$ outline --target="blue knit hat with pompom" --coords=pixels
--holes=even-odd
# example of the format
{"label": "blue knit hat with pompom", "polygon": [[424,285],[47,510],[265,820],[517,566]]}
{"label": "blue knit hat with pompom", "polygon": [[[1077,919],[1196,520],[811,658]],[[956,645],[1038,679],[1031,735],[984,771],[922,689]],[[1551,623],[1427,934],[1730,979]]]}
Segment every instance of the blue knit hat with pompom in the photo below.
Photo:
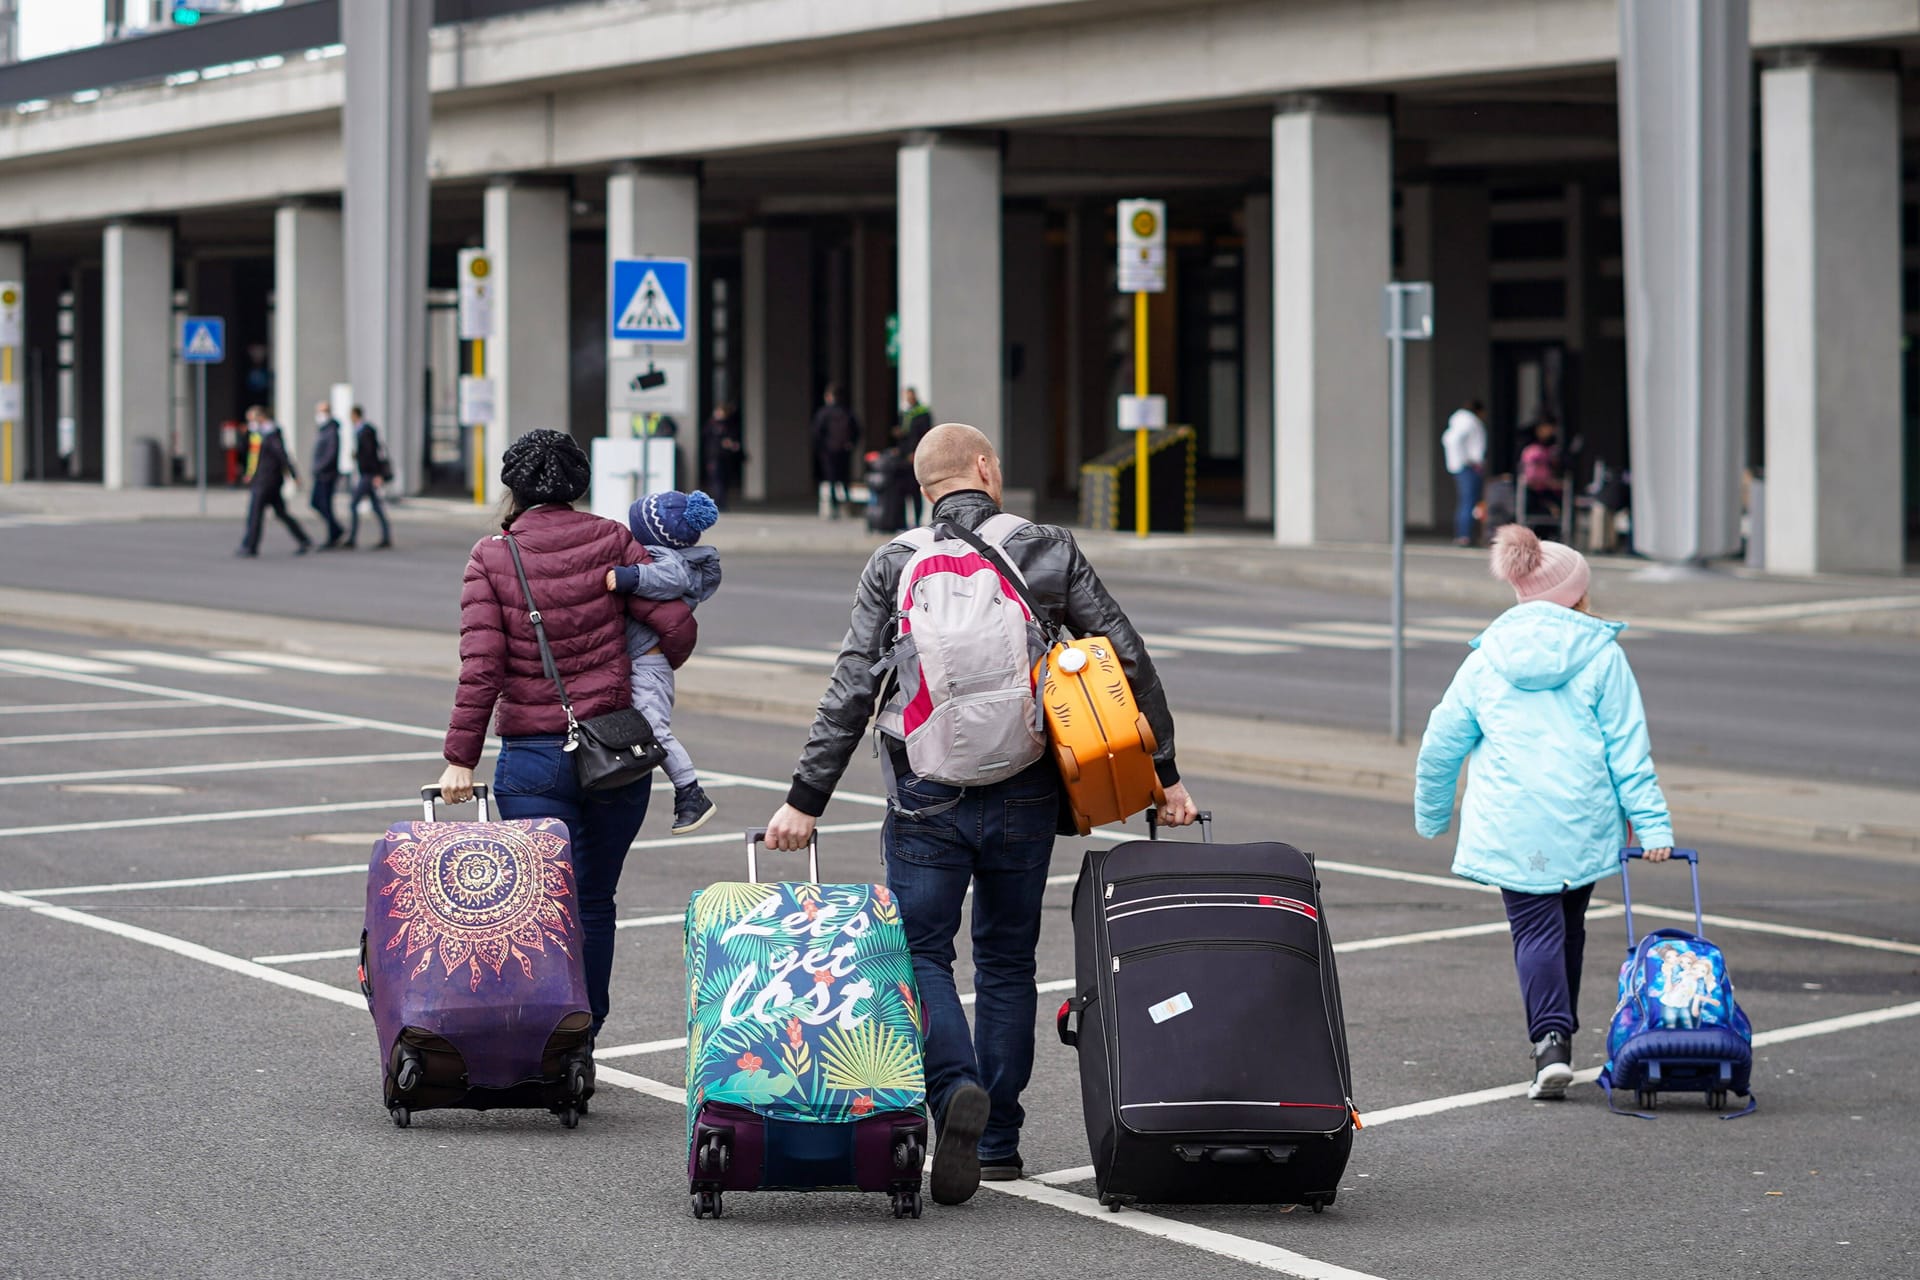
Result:
{"label": "blue knit hat with pompom", "polygon": [[630,510],[630,529],[635,539],[644,545],[685,548],[697,544],[703,531],[716,523],[719,513],[716,504],[704,491],[685,493],[675,491],[651,495],[634,503]]}

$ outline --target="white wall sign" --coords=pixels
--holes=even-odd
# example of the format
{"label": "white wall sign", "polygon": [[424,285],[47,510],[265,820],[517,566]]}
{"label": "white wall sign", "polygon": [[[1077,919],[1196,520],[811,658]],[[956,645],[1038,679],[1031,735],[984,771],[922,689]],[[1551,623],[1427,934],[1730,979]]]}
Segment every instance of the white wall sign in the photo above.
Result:
{"label": "white wall sign", "polygon": [[495,283],[490,255],[484,249],[460,249],[458,262],[459,298],[458,337],[462,340],[480,340],[492,337],[494,324],[493,307]]}
{"label": "white wall sign", "polygon": [[609,362],[609,409],[615,411],[684,414],[692,412],[693,381],[689,359],[678,356],[618,358]]}
{"label": "white wall sign", "polygon": [[1163,292],[1166,287],[1166,248],[1165,205],[1161,200],[1121,200],[1118,205],[1118,287],[1121,292]]}
{"label": "white wall sign", "polygon": [[22,417],[22,389],[19,383],[0,384],[0,421],[19,421]]}

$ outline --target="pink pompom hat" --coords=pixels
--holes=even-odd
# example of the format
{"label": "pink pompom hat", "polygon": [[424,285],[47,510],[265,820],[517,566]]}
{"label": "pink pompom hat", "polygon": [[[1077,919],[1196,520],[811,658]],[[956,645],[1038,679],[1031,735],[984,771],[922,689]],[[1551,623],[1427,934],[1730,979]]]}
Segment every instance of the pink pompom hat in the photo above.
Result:
{"label": "pink pompom hat", "polygon": [[1491,569],[1493,576],[1513,587],[1519,604],[1542,599],[1572,609],[1587,595],[1590,581],[1590,567],[1579,551],[1560,543],[1544,543],[1530,529],[1518,524],[1508,524],[1497,529],[1492,542]]}

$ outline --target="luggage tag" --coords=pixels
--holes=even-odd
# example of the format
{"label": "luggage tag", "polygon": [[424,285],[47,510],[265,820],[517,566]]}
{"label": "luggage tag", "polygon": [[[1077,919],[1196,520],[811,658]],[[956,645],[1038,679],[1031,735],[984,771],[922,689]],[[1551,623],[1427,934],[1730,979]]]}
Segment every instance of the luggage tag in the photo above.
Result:
{"label": "luggage tag", "polygon": [[1156,1026],[1193,1009],[1193,1003],[1188,993],[1182,992],[1150,1007],[1148,1012]]}

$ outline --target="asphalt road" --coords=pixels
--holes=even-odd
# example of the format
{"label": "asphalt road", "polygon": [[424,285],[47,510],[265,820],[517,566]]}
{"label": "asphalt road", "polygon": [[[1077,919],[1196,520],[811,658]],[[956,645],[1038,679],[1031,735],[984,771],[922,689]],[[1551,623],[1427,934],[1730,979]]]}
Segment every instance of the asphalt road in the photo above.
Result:
{"label": "asphalt road", "polygon": [[[1319,854],[1340,959],[1363,1130],[1336,1206],[1325,1215],[1233,1208],[1104,1214],[1083,1182],[1024,1183],[904,1224],[887,1217],[881,1196],[730,1195],[726,1219],[698,1224],[686,1212],[679,1052],[657,1046],[608,1058],[593,1113],[573,1132],[543,1113],[430,1113],[395,1131],[380,1104],[371,1029],[346,955],[358,936],[367,848],[384,824],[414,816],[413,790],[432,778],[451,688],[420,676],[166,670],[61,676],[0,662],[0,998],[0,1053],[12,1080],[0,1098],[0,1275],[12,1277],[670,1274],[997,1277],[1449,1276],[1899,1276],[1920,1274],[1911,1205],[1920,1135],[1920,890],[1907,860],[1853,853],[1708,849],[1708,908],[1741,923],[1715,926],[1763,1043],[1755,1071],[1760,1113],[1726,1124],[1698,1105],[1673,1104],[1654,1123],[1611,1116],[1591,1086],[1558,1105],[1476,1095],[1523,1079],[1527,1049],[1497,901],[1445,876],[1447,848],[1414,838],[1403,806],[1200,778],[1191,781],[1225,838],[1282,838]],[[741,873],[734,831],[772,812],[803,730],[789,723],[683,714],[676,727],[713,781],[721,812],[708,841],[667,839],[664,803],[649,819],[623,879],[613,1015],[600,1042],[610,1052],[682,1036],[679,930],[670,922],[696,886]],[[1071,1171],[1087,1163],[1073,1058],[1051,1038],[1052,997],[1044,995],[1024,1152],[1031,1172]],[[827,874],[857,880],[876,873],[877,778],[863,752],[827,818]],[[1603,1023],[1625,933],[1605,886],[1591,928],[1583,1007],[1590,1028]],[[1038,974],[1044,984],[1072,978],[1067,888],[1084,842],[1060,842]],[[0,623],[0,648],[83,655],[99,642]],[[1638,899],[1671,909],[1684,902],[1680,875],[1649,869]],[[1599,1036],[1588,1029],[1575,1042],[1580,1065],[1598,1065]],[[1425,940],[1408,936],[1483,925],[1477,935]]]}
{"label": "asphalt road", "polygon": [[[1920,704],[1920,665],[1913,642],[1896,638],[1777,633],[1704,634],[1685,619],[1629,619],[1628,649],[1645,693],[1657,758],[1739,770],[1920,788],[1920,754],[1913,723]],[[232,522],[169,520],[140,524],[24,525],[6,529],[0,585],[197,605],[275,615],[452,632],[457,625],[458,578],[475,533],[471,525],[411,518],[398,526],[398,550],[291,557],[291,540],[277,527],[268,528],[260,560],[231,560]],[[1384,599],[1303,589],[1144,575],[1120,557],[1096,563],[1160,658],[1177,708],[1279,721],[1384,731],[1388,718]],[[702,651],[709,655],[773,646],[799,658],[824,660],[840,643],[863,556],[785,548],[774,554],[727,553],[723,590],[702,608]],[[1417,734],[1485,617],[1464,616],[1460,606],[1411,605],[1415,633],[1407,664],[1409,725]]]}

